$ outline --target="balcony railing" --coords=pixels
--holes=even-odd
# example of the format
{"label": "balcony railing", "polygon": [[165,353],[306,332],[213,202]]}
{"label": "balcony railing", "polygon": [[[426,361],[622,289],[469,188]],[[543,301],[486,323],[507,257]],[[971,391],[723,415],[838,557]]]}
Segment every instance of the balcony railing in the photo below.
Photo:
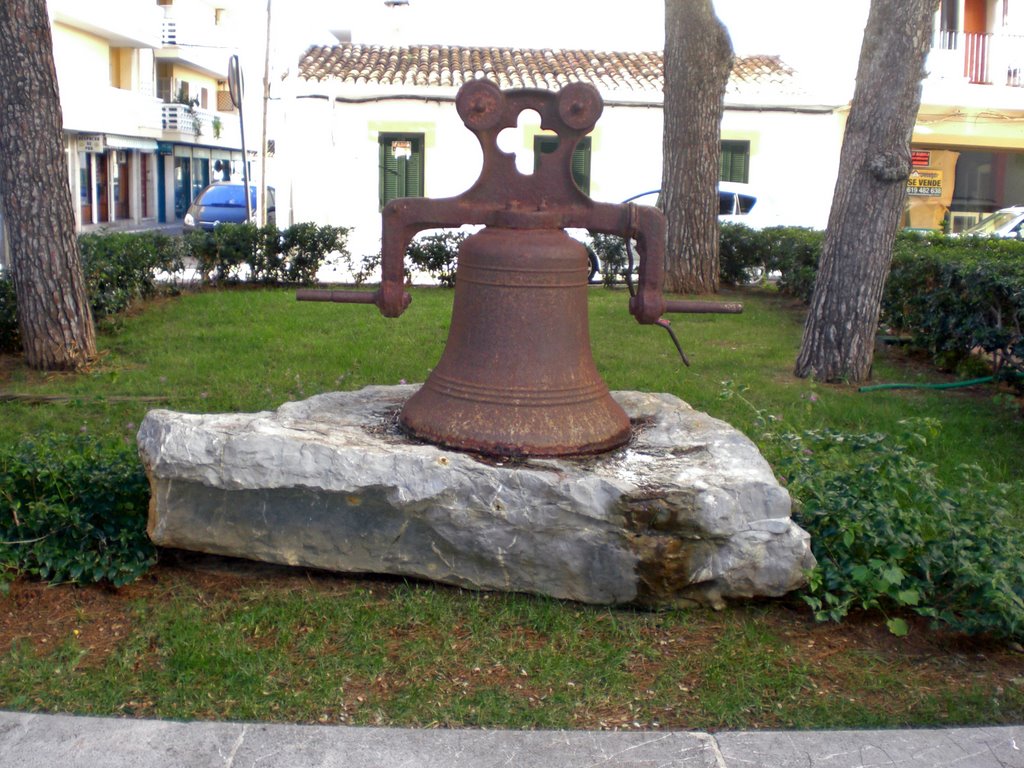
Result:
{"label": "balcony railing", "polygon": [[[193,137],[197,140],[201,139],[204,143],[227,146],[233,146],[239,143],[239,120],[236,114],[211,111],[178,103],[163,103],[162,108],[162,127],[164,131],[180,134],[180,138]],[[215,131],[215,125],[220,127]]]}
{"label": "balcony railing", "polygon": [[930,76],[949,79],[961,79],[974,84],[989,84],[1019,87],[1024,85],[1024,36],[987,33],[968,33],[939,31],[929,58]]}

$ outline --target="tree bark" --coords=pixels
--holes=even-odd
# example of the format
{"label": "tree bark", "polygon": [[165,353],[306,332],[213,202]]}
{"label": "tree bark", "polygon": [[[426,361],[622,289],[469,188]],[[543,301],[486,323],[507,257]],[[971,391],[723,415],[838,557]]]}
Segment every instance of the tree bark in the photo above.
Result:
{"label": "tree bark", "polygon": [[924,62],[931,43],[932,22],[939,0],[872,0],[861,50],[855,91],[842,146],[839,172],[813,294],[795,370],[797,377],[813,376],[824,381],[862,382],[870,377],[879,312],[897,230],[904,208],[910,166],[910,141],[920,102]]}
{"label": "tree bark", "polygon": [[665,0],[664,111],[662,193],[661,201],[668,223],[666,243],[666,284],[669,291],[701,294],[717,292],[719,282],[719,251],[718,192],[721,124],[725,89],[732,69],[733,51],[728,33],[715,14],[710,0]]}
{"label": "tree bark", "polygon": [[0,196],[8,228],[12,273],[18,308],[19,331],[27,365],[44,370],[78,369],[96,355],[94,330],[84,285],[63,141],[62,118],[53,54],[51,31],[45,0],[1,0],[0,5]]}

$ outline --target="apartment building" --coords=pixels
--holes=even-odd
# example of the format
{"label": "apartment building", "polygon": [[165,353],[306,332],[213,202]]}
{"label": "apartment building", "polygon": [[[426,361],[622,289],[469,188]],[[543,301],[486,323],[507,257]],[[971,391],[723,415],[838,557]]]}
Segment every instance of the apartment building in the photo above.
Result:
{"label": "apartment building", "polygon": [[[528,87],[557,90],[574,81],[592,84],[604,98],[604,109],[595,129],[578,144],[571,167],[576,184],[593,199],[615,203],[660,187],[662,166],[662,56],[658,51],[634,52],[443,45],[384,45],[343,43],[310,47],[301,59],[281,103],[286,119],[277,126],[277,170],[277,208],[278,222],[289,218],[350,227],[349,245],[358,257],[380,250],[380,211],[391,198],[405,196],[448,197],[468,190],[482,170],[478,140],[461,122],[453,102],[461,84],[482,76],[505,88]],[[726,92],[721,131],[720,177],[725,181],[748,184],[760,198],[755,211],[759,225],[782,223],[824,227],[837,171],[843,121],[842,102],[822,103],[802,86],[799,76],[777,56],[738,56]],[[556,135],[540,126],[540,115],[528,110],[498,138],[501,150],[515,153],[519,170],[528,176],[558,142]]]}
{"label": "apartment building", "polygon": [[216,0],[49,0],[57,75],[61,99],[69,176],[73,195],[77,229],[84,231],[100,228],[143,229],[180,222],[193,197],[214,179],[240,177],[242,160],[238,112],[232,105],[226,84],[233,39],[226,12]]}
{"label": "apartment building", "polygon": [[906,225],[914,227],[960,232],[992,211],[1015,204],[1024,204],[1024,0],[943,0],[935,21],[933,48],[927,62],[928,75],[923,84],[921,105],[912,141],[914,171],[910,179]]}

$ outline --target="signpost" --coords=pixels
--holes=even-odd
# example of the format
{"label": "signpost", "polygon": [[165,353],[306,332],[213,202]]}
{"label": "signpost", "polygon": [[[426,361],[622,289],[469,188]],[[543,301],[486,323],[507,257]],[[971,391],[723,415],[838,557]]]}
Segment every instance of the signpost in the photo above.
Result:
{"label": "signpost", "polygon": [[244,193],[247,215],[247,220],[252,220],[253,215],[249,181],[247,152],[246,151],[244,121],[242,105],[244,86],[244,80],[240,68],[238,55],[232,55],[229,60],[228,77],[229,94],[233,105],[238,109],[241,138],[241,149],[243,157],[242,165]]}

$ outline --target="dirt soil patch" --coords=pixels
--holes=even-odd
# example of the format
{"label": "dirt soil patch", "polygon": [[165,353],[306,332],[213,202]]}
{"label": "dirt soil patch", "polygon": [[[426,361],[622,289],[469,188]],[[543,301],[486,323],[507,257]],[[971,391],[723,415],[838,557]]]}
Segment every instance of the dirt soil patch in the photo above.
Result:
{"label": "dirt soil patch", "polygon": [[[699,715],[701,692],[707,690],[709,671],[701,665],[714,654],[722,637],[754,622],[758,636],[770,638],[767,656],[781,672],[798,667],[808,677],[800,696],[826,709],[832,701],[888,714],[896,724],[926,698],[941,702],[947,696],[968,691],[1010,700],[999,710],[1003,717],[1023,717],[1024,653],[1015,645],[929,629],[924,622],[911,620],[910,636],[896,639],[885,629],[883,616],[858,615],[841,624],[816,623],[797,600],[734,606],[723,612],[694,611],[683,633],[655,622],[636,622],[638,644],[657,652],[628,652],[622,665],[629,677],[630,695],[620,702],[605,701],[574,711],[572,728],[692,727]],[[188,594],[190,601],[210,609],[211,616],[229,610],[241,592],[251,601],[254,590],[268,601],[298,590],[321,596],[343,596],[357,589],[370,600],[387,601],[402,581],[385,577],[351,577],[192,554],[165,552],[159,565],[135,584],[119,589],[101,586],[50,586],[26,580],[16,581],[0,604],[0,660],[16,646],[44,655],[73,636],[83,651],[79,669],[100,669],[130,636],[143,632],[136,607],[145,603],[157,604],[173,595]],[[490,687],[539,711],[556,692],[497,660],[482,667],[459,659],[472,656],[474,639],[462,625],[449,626],[398,626],[380,640],[389,657],[399,663],[406,647],[441,634],[453,649],[452,658],[431,672],[442,695],[450,697]],[[415,685],[416,676],[394,669],[369,679],[346,682],[346,694],[355,709],[336,717],[342,723],[368,698],[380,705]],[[544,648],[550,639],[532,628],[503,626],[509,645],[526,652]],[[762,710],[751,712],[744,727],[786,727],[786,713]],[[671,678],[676,699],[667,707],[654,690]],[[877,686],[865,678],[868,665],[895,682]],[[271,626],[253,647],[278,642],[277,630]],[[641,723],[637,713],[658,700],[657,710]],[[157,708],[131,708],[132,715],[163,715]],[[929,704],[939,722],[945,716],[940,705]],[[458,591],[448,587],[423,585],[423,589]],[[638,614],[624,612],[623,622]]]}

